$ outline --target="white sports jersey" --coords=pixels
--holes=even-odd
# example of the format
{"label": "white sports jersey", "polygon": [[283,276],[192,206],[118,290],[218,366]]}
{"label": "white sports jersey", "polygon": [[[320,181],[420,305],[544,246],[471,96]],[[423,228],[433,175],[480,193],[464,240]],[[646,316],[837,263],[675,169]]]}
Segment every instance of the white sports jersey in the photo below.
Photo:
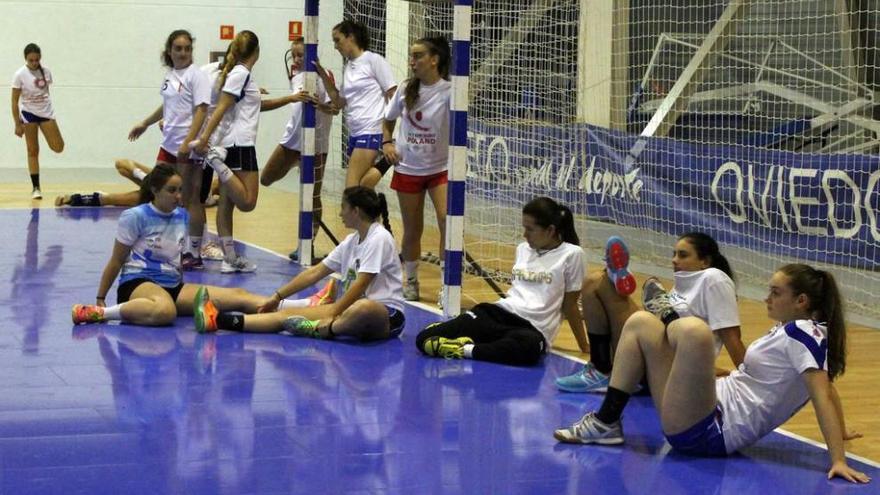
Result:
{"label": "white sports jersey", "polygon": [[261,102],[259,88],[247,67],[242,64],[237,64],[228,74],[223,86],[222,91],[233,96],[236,102],[233,108],[227,110],[224,119],[229,119],[228,129],[222,123],[218,130],[222,128],[227,132],[219,139],[220,146],[227,148],[234,146],[255,146],[258,127]]}
{"label": "white sports jersey", "polygon": [[211,103],[211,90],[210,83],[206,75],[194,64],[190,64],[186,69],[172,69],[167,72],[160,92],[163,98],[163,139],[161,147],[171,154],[176,155],[190,129],[194,112],[197,106]]}
{"label": "white sports jersey", "polygon": [[[302,102],[290,103],[291,111],[291,116],[286,126],[284,134],[280,141],[281,145],[288,149],[302,152],[302,116],[303,106]],[[315,129],[316,137],[316,154],[327,154],[329,150],[329,135],[331,128],[333,115],[325,113],[316,109],[316,125]],[[304,90],[305,84],[305,72],[298,72],[290,81],[290,91],[295,94]],[[316,84],[318,100],[326,103],[330,101],[322,80],[319,77]]]}
{"label": "white sports jersey", "polygon": [[[695,316],[705,321],[713,332],[721,329],[738,326],[740,323],[734,283],[730,277],[722,271],[716,268],[708,268],[700,271],[678,271],[674,273],[674,286],[669,295],[677,311],[680,316]],[[716,357],[720,352],[723,344],[718,334],[714,334]]]}
{"label": "white sports jersey", "polygon": [[400,261],[393,237],[380,223],[373,223],[363,241],[359,243],[359,236],[357,232],[348,235],[322,262],[328,268],[342,275],[342,286],[346,291],[357,277],[358,273],[376,274],[367,288],[364,297],[400,311],[404,311],[404,302],[402,290],[402,271]]}
{"label": "white sports jersey", "polygon": [[827,330],[824,325],[810,320],[798,320],[774,326],[769,333],[758,339],[748,347],[743,364],[728,376],[716,379],[716,392],[723,419],[722,431],[727,452],[731,453],[751,444],[781,425],[802,408],[809,399],[809,391],[801,374],[808,369],[827,370]]}
{"label": "white sports jersey", "polygon": [[[199,68],[206,76],[211,89],[211,93],[210,102],[206,113],[206,117],[202,127],[199,132],[199,136],[202,130],[206,127],[213,113],[216,108],[219,97],[220,90],[217,86],[218,79],[220,74],[220,61],[206,64]],[[209,145],[214,146],[219,145],[218,138],[224,136],[228,133],[228,127],[231,123],[232,117],[228,119],[222,119],[216,130],[209,138]],[[197,157],[193,151],[192,157]]]}
{"label": "white sports jersey", "polygon": [[451,82],[441,79],[433,85],[420,84],[418,101],[412,111],[406,109],[405,102],[406,84],[400,85],[385,109],[385,119],[391,121],[400,118],[400,124],[395,145],[401,160],[395,167],[395,171],[409,175],[423,176],[436,174],[447,170],[449,139],[449,111]]}
{"label": "white sports jersey", "polygon": [[32,71],[25,65],[16,71],[13,77],[12,84],[12,88],[20,89],[21,93],[19,101],[19,110],[28,112],[40,117],[48,119],[54,119],[54,110],[52,106],[49,94],[49,86],[54,82],[51,71],[45,67],[41,70]]}
{"label": "white sports jersey", "polygon": [[506,310],[525,319],[544,335],[548,348],[558,333],[562,315],[562,304],[565,293],[581,290],[585,269],[583,250],[579,246],[564,242],[555,249],[545,252],[540,252],[530,247],[526,241],[518,245],[512,273],[513,277],[512,285],[507,293],[507,297],[494,303]]}
{"label": "white sports jersey", "polygon": [[132,248],[128,259],[123,266],[119,280],[121,284],[133,279],[146,278],[163,287],[174,287],[182,282],[182,274],[180,264],[180,257],[184,248],[187,233],[188,215],[185,209],[177,207],[170,213],[162,213],[149,202],[123,211],[119,220],[116,241]]}
{"label": "white sports jersey", "polygon": [[366,50],[361,56],[348,61],[344,68],[341,95],[346,101],[346,119],[349,135],[354,136],[378,134],[382,133],[382,124],[385,102],[384,93],[394,87],[395,83],[390,66],[382,56]]}

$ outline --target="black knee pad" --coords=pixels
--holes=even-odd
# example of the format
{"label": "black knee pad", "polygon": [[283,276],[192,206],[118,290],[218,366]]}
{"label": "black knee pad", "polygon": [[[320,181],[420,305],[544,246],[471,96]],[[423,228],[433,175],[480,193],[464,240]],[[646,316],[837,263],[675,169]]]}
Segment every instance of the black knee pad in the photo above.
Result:
{"label": "black knee pad", "polygon": [[373,167],[377,169],[380,172],[381,176],[384,176],[386,172],[391,168],[391,163],[382,155],[378,161],[374,163]]}
{"label": "black knee pad", "polygon": [[84,207],[101,206],[100,197],[100,193],[96,192],[88,194],[81,194],[77,193],[70,196],[70,206],[79,207]]}

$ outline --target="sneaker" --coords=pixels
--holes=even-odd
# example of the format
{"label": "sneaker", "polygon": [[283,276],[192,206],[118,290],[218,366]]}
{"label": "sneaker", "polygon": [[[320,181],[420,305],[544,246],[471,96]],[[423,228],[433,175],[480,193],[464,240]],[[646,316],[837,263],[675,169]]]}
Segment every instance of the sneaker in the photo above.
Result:
{"label": "sneaker", "polygon": [[203,260],[216,261],[221,261],[225,258],[224,253],[222,249],[216,242],[212,241],[208,241],[203,243],[200,251],[200,256]]}
{"label": "sneaker", "polygon": [[89,305],[77,304],[72,307],[72,320],[74,324],[98,323],[104,321],[104,308],[96,305]]}
{"label": "sneaker", "polygon": [[217,206],[217,205],[219,201],[219,195],[217,195],[211,194],[205,201],[204,206],[207,208],[213,207]]}
{"label": "sneaker", "polygon": [[558,389],[566,392],[577,393],[602,393],[606,392],[610,380],[610,376],[597,370],[590,361],[581,370],[571,375],[557,378],[555,382]]}
{"label": "sneaker", "polygon": [[[299,263],[300,259],[299,248],[296,248],[287,255],[291,262]],[[320,256],[316,255],[313,246],[312,251],[312,265],[316,264],[320,262],[324,259],[324,256]]]}
{"label": "sneaker", "polygon": [[414,278],[407,278],[405,283],[403,287],[403,296],[405,300],[410,301],[419,301],[420,297],[419,292],[419,283],[418,279]]}
{"label": "sneaker", "polygon": [[680,317],[675,306],[671,300],[668,293],[657,278],[652,277],[647,280],[643,286],[643,299],[644,309],[658,317],[667,325]]}
{"label": "sneaker", "polygon": [[204,268],[204,265],[201,257],[195,257],[192,253],[184,252],[181,257],[181,268],[185,271],[200,270]]}
{"label": "sneaker", "polygon": [[256,271],[256,265],[248,260],[244,256],[238,255],[230,261],[224,259],[221,265],[221,273],[227,274],[232,273],[251,273]]}
{"label": "sneaker", "polygon": [[622,426],[620,421],[607,425],[596,418],[594,411],[586,414],[583,418],[568,428],[554,430],[554,436],[558,441],[566,443],[613,445],[618,445],[624,442]]}
{"label": "sneaker", "polygon": [[331,303],[335,302],[336,292],[336,279],[330,278],[323,288],[315,294],[309,297],[309,307],[312,307]]}
{"label": "sneaker", "polygon": [[442,357],[448,359],[464,359],[464,354],[463,347],[466,345],[473,345],[474,343],[472,339],[468,337],[460,337],[456,339],[435,336],[427,339],[423,345],[423,350],[428,356],[437,357]]}
{"label": "sneaker", "polygon": [[226,150],[218,147],[211,146],[206,153],[204,158],[203,165],[203,169],[205,165],[215,169],[218,164],[224,164],[227,154]]}
{"label": "sneaker", "polygon": [[35,200],[39,200],[42,199],[42,196],[40,188],[33,188],[31,198]]}
{"label": "sneaker", "polygon": [[319,321],[311,320],[303,316],[290,316],[284,320],[283,325],[284,330],[296,336],[319,339],[323,339],[317,328]]}
{"label": "sneaker", "polygon": [[623,239],[617,236],[611,236],[606,243],[605,257],[606,271],[610,280],[618,293],[622,296],[627,296],[633,293],[636,288],[636,281],[633,275],[628,271],[629,257],[628,249]]}
{"label": "sneaker", "polygon": [[198,333],[216,332],[217,328],[217,324],[216,320],[219,312],[216,307],[210,299],[208,289],[204,286],[200,286],[196,293],[193,302],[193,309],[195,328]]}

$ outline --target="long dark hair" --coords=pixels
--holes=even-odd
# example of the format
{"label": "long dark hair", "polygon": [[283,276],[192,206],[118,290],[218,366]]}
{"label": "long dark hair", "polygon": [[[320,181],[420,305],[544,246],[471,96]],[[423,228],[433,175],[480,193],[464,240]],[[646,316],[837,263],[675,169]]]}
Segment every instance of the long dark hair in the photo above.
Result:
{"label": "long dark hair", "polygon": [[345,36],[353,36],[355,42],[361,50],[369,50],[370,41],[369,30],[365,25],[359,22],[351,20],[344,20],[333,27],[332,30],[336,31]]}
{"label": "long dark hair", "polygon": [[707,234],[700,232],[689,232],[679,237],[679,240],[684,240],[693,246],[698,258],[703,259],[708,259],[710,267],[718,269],[722,271],[735,282],[735,275],[728,261],[725,256],[721,254],[719,246],[716,240]]}
{"label": "long dark hair", "polygon": [[358,207],[370,221],[375,221],[381,216],[383,226],[391,233],[391,228],[388,217],[388,210],[386,198],[382,193],[377,193],[372,189],[362,186],[352,186],[345,189],[342,196],[343,201],[353,208]]}
{"label": "long dark hair", "polygon": [[178,174],[172,165],[164,163],[160,163],[155,166],[150,173],[147,174],[142,181],[139,191],[139,204],[143,204],[151,201],[155,198],[154,191],[163,188],[170,178]]}
{"label": "long dark hair", "polygon": [[[30,53],[35,53],[41,56],[41,49],[37,44],[33,43],[28,43],[24,49],[24,54],[25,60]],[[48,81],[46,81],[45,73],[41,63],[38,68],[41,74],[43,81],[47,83],[46,88],[48,91]]]}
{"label": "long dark hair", "polygon": [[255,53],[259,48],[259,40],[256,34],[251,31],[243,30],[238,33],[228,47],[224,61],[220,66],[221,71],[218,77],[217,87],[222,88],[225,83],[228,73],[241,61],[247,59]]}
{"label": "long dark hair", "polygon": [[[439,36],[434,37],[424,37],[414,42],[414,44],[419,44],[427,47],[428,56],[438,56],[438,72],[443,79],[449,80],[449,73],[451,60],[449,44],[445,37]],[[417,77],[412,77],[406,82],[405,97],[404,99],[407,110],[412,110],[418,101],[419,93],[421,82]]]}
{"label": "long dark hair", "polygon": [[545,228],[553,225],[563,241],[579,246],[579,238],[575,229],[573,216],[571,210],[566,206],[560,204],[548,197],[537,197],[528,202],[522,209],[522,214],[531,216],[538,225]]}
{"label": "long dark hair", "polygon": [[187,37],[192,46],[195,40],[189,31],[183,29],[179,29],[171,32],[166,40],[164,48],[161,55],[161,59],[164,65],[172,69],[175,68],[170,54],[174,40],[181,36]]}
{"label": "long dark hair", "polygon": [[814,320],[826,324],[828,331],[828,373],[832,380],[845,372],[847,351],[846,346],[846,331],[842,299],[835,279],[831,273],[803,264],[789,264],[782,267],[777,270],[789,277],[789,285],[796,296],[804,293],[809,301],[809,310]]}

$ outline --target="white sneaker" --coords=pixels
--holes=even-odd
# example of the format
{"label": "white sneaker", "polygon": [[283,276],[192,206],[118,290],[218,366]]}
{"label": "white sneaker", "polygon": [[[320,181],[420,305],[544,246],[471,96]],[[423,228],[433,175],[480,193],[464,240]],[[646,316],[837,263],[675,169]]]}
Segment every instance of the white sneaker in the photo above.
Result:
{"label": "white sneaker", "polygon": [[43,199],[42,198],[42,196],[40,188],[35,188],[32,190],[32,194],[31,198],[35,200]]}
{"label": "white sneaker", "polygon": [[594,412],[588,413],[580,420],[568,428],[558,429],[554,431],[554,436],[558,441],[566,443],[611,445],[618,445],[624,442],[622,426],[621,422],[619,421],[609,425],[602,422],[596,417]]}
{"label": "white sneaker", "polygon": [[202,260],[221,261],[225,259],[225,256],[223,251],[218,244],[212,241],[204,242],[200,251]]}
{"label": "white sneaker", "polygon": [[412,278],[407,278],[403,286],[403,296],[405,300],[410,301],[419,301],[420,297],[419,290],[419,284],[418,279]]}
{"label": "white sneaker", "polygon": [[209,166],[215,169],[218,163],[224,163],[227,156],[227,152],[225,148],[211,146],[208,150],[205,155],[204,159],[204,163]]}
{"label": "white sneaker", "polygon": [[238,255],[231,261],[224,260],[221,265],[221,273],[227,274],[230,273],[248,273],[255,272],[257,268],[255,264],[251,262],[241,255]]}

